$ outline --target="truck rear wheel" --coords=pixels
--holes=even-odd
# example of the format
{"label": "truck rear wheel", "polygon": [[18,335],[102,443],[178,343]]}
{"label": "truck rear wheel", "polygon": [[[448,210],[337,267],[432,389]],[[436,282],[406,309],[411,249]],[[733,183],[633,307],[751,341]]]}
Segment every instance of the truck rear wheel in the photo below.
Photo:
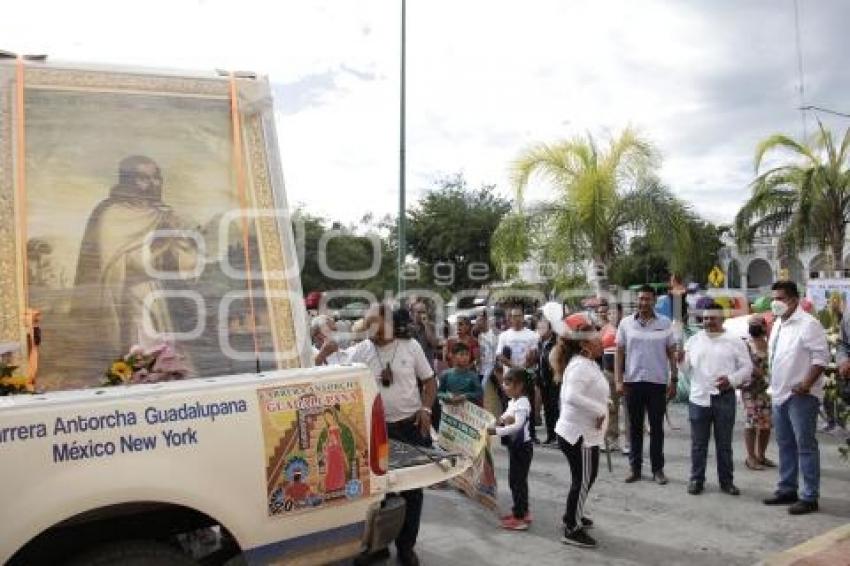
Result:
{"label": "truck rear wheel", "polygon": [[159,566],[194,566],[198,565],[189,557],[173,547],[156,541],[134,540],[113,542],[99,546],[74,558],[69,562],[67,566],[149,566],[155,564]]}

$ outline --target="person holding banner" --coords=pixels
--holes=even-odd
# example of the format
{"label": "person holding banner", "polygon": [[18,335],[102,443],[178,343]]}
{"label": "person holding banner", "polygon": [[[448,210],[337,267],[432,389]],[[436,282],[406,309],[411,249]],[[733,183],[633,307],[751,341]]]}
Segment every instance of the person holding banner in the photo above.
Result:
{"label": "person holding banner", "polygon": [[513,502],[512,514],[502,517],[501,526],[509,530],[527,530],[532,518],[529,513],[528,476],[533,455],[533,445],[530,429],[532,414],[532,407],[529,400],[528,384],[526,371],[521,368],[512,368],[503,378],[503,389],[509,400],[507,409],[494,426],[487,431],[506,439],[509,456],[509,481]]}
{"label": "person holding banner", "polygon": [[482,402],[483,394],[479,375],[470,367],[471,361],[471,353],[465,342],[458,342],[453,345],[452,350],[453,367],[446,370],[439,376],[438,399],[443,402],[451,404],[459,404],[469,401],[479,406]]}
{"label": "person holding banner", "polygon": [[554,350],[554,367],[563,372],[560,399],[560,413],[556,428],[559,446],[568,461],[572,478],[563,519],[564,530],[563,543],[583,547],[595,547],[597,543],[585,530],[594,523],[584,515],[586,498],[598,474],[600,446],[604,440],[608,415],[608,406],[610,395],[609,383],[596,361],[604,352],[599,334],[589,319],[584,314],[576,313],[565,318],[559,347]]}

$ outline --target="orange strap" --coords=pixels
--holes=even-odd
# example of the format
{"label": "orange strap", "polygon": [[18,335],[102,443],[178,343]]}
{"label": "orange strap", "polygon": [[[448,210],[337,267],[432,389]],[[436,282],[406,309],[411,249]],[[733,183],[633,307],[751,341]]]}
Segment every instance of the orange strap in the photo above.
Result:
{"label": "orange strap", "polygon": [[27,352],[28,362],[27,375],[31,388],[34,384],[38,368],[38,346],[36,338],[36,329],[39,323],[39,313],[29,309],[29,280],[27,247],[28,239],[28,225],[26,183],[26,138],[25,115],[25,68],[23,56],[18,55],[16,65],[16,101],[15,105],[16,125],[16,197],[18,208],[18,223],[20,238],[20,251],[22,266],[23,304],[23,314],[24,322],[27,332]]}
{"label": "orange strap", "polygon": [[256,372],[260,372],[260,352],[257,331],[255,306],[253,292],[253,276],[251,258],[248,219],[246,215],[248,208],[241,129],[241,119],[239,109],[236,77],[231,72],[230,77],[230,88],[232,131],[233,159],[235,169],[237,189],[240,207],[242,211],[241,222],[245,267],[247,274],[247,285],[253,343],[256,359]]}
{"label": "orange strap", "polygon": [[16,192],[18,208],[18,219],[20,234],[21,254],[23,269],[24,304],[24,312],[26,312],[28,301],[28,286],[29,282],[27,248],[27,224],[26,175],[26,144],[25,117],[24,60],[22,56],[18,56],[16,68],[16,82],[17,92],[15,108],[16,114]]}

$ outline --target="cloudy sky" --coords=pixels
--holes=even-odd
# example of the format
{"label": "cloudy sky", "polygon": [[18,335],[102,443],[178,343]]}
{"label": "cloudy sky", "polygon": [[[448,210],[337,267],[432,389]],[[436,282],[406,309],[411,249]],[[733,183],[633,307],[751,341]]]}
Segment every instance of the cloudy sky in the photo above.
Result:
{"label": "cloudy sky", "polygon": [[[472,185],[491,184],[508,196],[508,164],[527,144],[590,132],[603,137],[631,124],[656,143],[663,155],[662,179],[702,214],[716,221],[729,221],[746,195],[755,142],[774,131],[801,135],[793,0],[585,0],[408,0],[408,201],[413,201],[440,176],[462,172]],[[49,1],[28,0],[4,7],[0,27],[0,48],[18,52],[47,52],[52,59],[191,69],[249,69],[268,74],[274,86],[282,157],[290,204],[304,204],[310,211],[353,222],[367,212],[386,213],[397,209],[400,0],[232,1],[225,0]],[[844,0],[799,0],[806,103],[850,113],[850,34],[846,33],[850,3]],[[822,115],[827,124],[843,131],[850,120]],[[546,186],[533,186],[531,198],[546,197]],[[814,115],[809,115],[808,132],[815,128]]]}

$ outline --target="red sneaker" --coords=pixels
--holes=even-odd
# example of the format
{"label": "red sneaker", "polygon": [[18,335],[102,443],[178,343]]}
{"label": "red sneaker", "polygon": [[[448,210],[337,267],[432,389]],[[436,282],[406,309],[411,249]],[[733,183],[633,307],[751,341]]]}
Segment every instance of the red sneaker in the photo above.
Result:
{"label": "red sneaker", "polygon": [[[527,523],[530,524],[534,521],[530,512],[528,512],[521,520]],[[513,518],[513,514],[508,514],[500,517],[500,521],[504,521]]]}
{"label": "red sneaker", "polygon": [[501,521],[501,527],[505,529],[511,530],[522,531],[528,529],[528,523],[520,519],[517,519],[511,516]]}

